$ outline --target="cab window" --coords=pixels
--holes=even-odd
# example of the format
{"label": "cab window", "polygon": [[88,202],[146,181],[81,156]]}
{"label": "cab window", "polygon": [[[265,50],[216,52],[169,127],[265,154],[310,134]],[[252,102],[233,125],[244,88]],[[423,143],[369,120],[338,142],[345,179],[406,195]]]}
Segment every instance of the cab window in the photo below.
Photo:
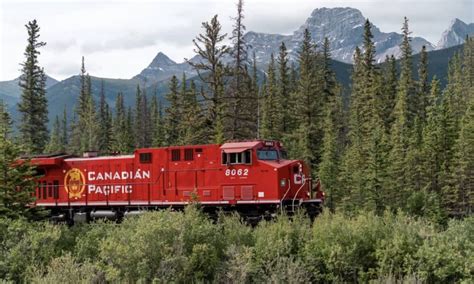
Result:
{"label": "cab window", "polygon": [[247,150],[239,153],[228,153],[222,152],[222,163],[223,165],[228,164],[251,164],[251,150]]}
{"label": "cab window", "polygon": [[259,160],[278,160],[278,151],[273,149],[263,150],[257,150],[257,156]]}

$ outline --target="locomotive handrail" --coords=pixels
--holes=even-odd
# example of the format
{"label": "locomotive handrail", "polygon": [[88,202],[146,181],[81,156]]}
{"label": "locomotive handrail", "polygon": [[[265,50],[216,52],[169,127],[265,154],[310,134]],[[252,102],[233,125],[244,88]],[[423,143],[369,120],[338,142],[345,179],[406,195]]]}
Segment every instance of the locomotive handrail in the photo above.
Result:
{"label": "locomotive handrail", "polygon": [[286,179],[288,180],[288,188],[282,198],[280,202],[280,205],[281,213],[283,213],[283,202],[286,196],[289,192],[291,188],[291,181],[290,179]]}
{"label": "locomotive handrail", "polygon": [[302,180],[302,184],[295,194],[295,195],[292,202],[292,208],[294,208],[294,203],[298,195],[298,194],[303,187],[306,183],[306,178],[303,178]]}

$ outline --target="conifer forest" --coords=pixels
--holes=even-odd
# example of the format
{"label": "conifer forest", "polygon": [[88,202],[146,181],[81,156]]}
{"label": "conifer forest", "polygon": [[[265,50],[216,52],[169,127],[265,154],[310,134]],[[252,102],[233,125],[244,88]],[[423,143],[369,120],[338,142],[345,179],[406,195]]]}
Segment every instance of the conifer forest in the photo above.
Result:
{"label": "conifer forest", "polygon": [[[372,24],[367,18],[364,28],[363,44],[355,49],[349,86],[339,83],[333,69],[329,38],[319,45],[314,43],[309,30],[305,30],[296,58],[291,60],[284,42],[264,67],[257,66],[256,54],[249,54],[248,45],[243,36],[246,31],[243,2],[239,0],[231,34],[224,34],[218,14],[202,24],[201,31],[192,42],[200,60],[187,60],[198,75],[190,78],[184,74],[171,77],[165,94],[150,92],[146,85],[136,85],[134,104],[128,105],[121,92],[117,92],[115,103],[110,106],[105,97],[107,83],[102,81],[99,94],[93,94],[86,58],[82,57],[79,88],[73,114],[65,110],[49,122],[45,70],[40,64],[41,51],[47,43],[42,41],[39,22],[32,20],[25,25],[27,39],[20,76],[21,100],[17,107],[21,119],[13,121],[5,103],[0,102],[0,278],[7,282],[62,283],[104,283],[109,282],[172,283],[320,283],[361,282],[386,283],[473,283],[474,274],[474,37],[467,37],[461,49],[450,60],[446,79],[429,75],[427,50],[423,47],[415,65],[408,17],[400,20],[403,38],[400,57],[387,56],[384,62],[376,62],[377,49],[373,41]],[[133,153],[134,149],[181,145],[220,144],[230,140],[280,140],[291,158],[303,160],[310,166],[312,178],[319,179],[325,194],[323,212],[312,221],[303,211],[293,216],[282,214],[252,226],[243,221],[237,214],[224,214],[211,218],[201,211],[199,201],[180,212],[169,210],[151,212],[119,222],[100,221],[70,226],[48,222],[46,210],[27,206],[32,202],[35,183],[32,178],[35,167],[28,163],[16,164],[17,158],[49,153],[80,154],[95,149],[102,155]]]}

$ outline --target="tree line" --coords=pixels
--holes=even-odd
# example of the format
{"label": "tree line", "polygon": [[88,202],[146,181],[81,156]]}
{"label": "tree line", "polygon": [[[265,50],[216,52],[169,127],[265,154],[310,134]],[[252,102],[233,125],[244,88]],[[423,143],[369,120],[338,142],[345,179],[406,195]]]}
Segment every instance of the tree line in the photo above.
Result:
{"label": "tree line", "polygon": [[336,79],[331,66],[330,41],[326,38],[320,46],[315,44],[309,31],[305,30],[295,63],[290,62],[285,44],[281,43],[278,54],[272,55],[264,74],[259,73],[255,53],[250,57],[244,37],[245,32],[243,3],[239,0],[229,47],[224,43],[228,37],[223,31],[217,15],[208,22],[202,23],[203,32],[193,40],[197,60],[187,61],[196,71],[198,77],[188,79],[184,73],[179,80],[175,75],[170,80],[166,101],[160,101],[156,94],[147,94],[144,86],[137,85],[134,108],[125,106],[122,93],[117,94],[114,110],[106,103],[104,81],[100,90],[99,101],[95,103],[91,88],[91,79],[82,60],[79,96],[72,120],[68,121],[67,114],[55,118],[48,143],[47,106],[45,94],[45,74],[38,64],[38,49],[46,44],[39,41],[39,27],[35,20],[26,25],[29,36],[20,82],[23,91],[19,110],[22,115],[19,129],[21,146],[23,153],[64,152],[79,154],[85,151],[96,150],[102,154],[113,153],[131,153],[135,148],[210,143],[257,138],[282,140],[292,158],[302,159],[309,163],[315,176],[319,178],[326,193],[326,206],[332,211],[341,210],[351,214],[361,210],[376,211],[379,215],[388,208],[395,211],[401,209],[413,214],[429,216],[442,221],[447,215],[460,216],[471,214],[473,207],[472,191],[474,183],[473,66],[474,39],[467,37],[462,51],[450,60],[446,87],[442,89],[438,78],[429,79],[427,49],[422,49],[417,74],[413,74],[412,52],[407,18],[402,25],[403,40],[400,46],[401,56],[399,69],[394,56],[387,57],[383,64],[376,64],[371,22],[366,20],[362,45],[355,50],[349,101],[341,99],[344,88]]}

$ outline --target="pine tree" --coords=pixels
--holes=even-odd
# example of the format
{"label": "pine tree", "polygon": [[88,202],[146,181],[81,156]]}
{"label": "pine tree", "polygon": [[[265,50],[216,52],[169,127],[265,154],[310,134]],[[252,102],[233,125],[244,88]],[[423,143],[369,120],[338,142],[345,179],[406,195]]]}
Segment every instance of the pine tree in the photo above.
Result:
{"label": "pine tree", "polygon": [[281,112],[280,121],[276,122],[280,125],[280,132],[284,135],[290,131],[290,127],[292,124],[291,109],[295,107],[291,105],[290,94],[290,83],[289,64],[288,53],[284,41],[280,45],[278,59],[277,58],[278,70],[278,79],[276,107],[277,108],[275,111]]}
{"label": "pine tree", "polygon": [[146,135],[147,137],[145,120],[146,112],[146,107],[144,103],[145,99],[143,95],[139,85],[136,85],[136,93],[135,108],[134,115],[135,113],[134,122],[135,124],[133,129],[134,131],[134,135],[136,144],[136,148],[141,148],[145,147],[146,143]]}
{"label": "pine tree", "polygon": [[111,143],[112,127],[112,123],[111,116],[108,103],[106,102],[104,81],[102,79],[101,84],[100,98],[99,107],[98,119],[99,123],[99,131],[98,135],[99,143],[99,149],[100,153],[108,153],[110,150]]}
{"label": "pine tree", "polygon": [[268,76],[266,83],[266,92],[264,95],[262,109],[262,120],[261,137],[264,139],[273,139],[277,140],[281,139],[282,135],[280,126],[279,122],[281,121],[280,117],[282,112],[279,112],[278,101],[277,85],[275,67],[275,59],[272,53],[271,57],[267,72]]}
{"label": "pine tree", "polygon": [[428,75],[428,58],[425,45],[423,46],[420,54],[420,60],[418,68],[418,91],[417,89],[419,105],[418,114],[419,119],[422,124],[426,122],[427,114],[426,114],[429,101],[430,89]]}
{"label": "pine tree", "polygon": [[451,214],[468,216],[474,211],[474,198],[473,194],[474,190],[474,99],[471,98],[468,104],[468,108],[461,120],[459,136],[454,146],[454,164],[450,181],[451,190],[445,190],[450,194],[449,198],[448,209]]}
{"label": "pine tree", "polygon": [[402,95],[399,93],[403,92],[402,96],[405,96],[407,100],[408,114],[408,121],[410,128],[418,112],[420,104],[419,98],[416,94],[415,89],[415,84],[413,79],[412,68],[413,70],[412,56],[411,39],[408,24],[408,20],[405,16],[402,29],[403,39],[400,48],[402,53],[401,60],[401,69],[399,82],[397,90],[398,96]]}
{"label": "pine tree", "polygon": [[384,108],[382,96],[382,80],[380,72],[375,64],[375,47],[372,40],[371,23],[367,20],[365,24],[363,54],[357,47],[354,59],[355,62],[352,81],[352,89],[349,128],[349,144],[345,153],[341,178],[342,184],[346,191],[344,205],[350,212],[362,208],[380,213],[385,209],[387,190],[387,159],[388,144],[383,117],[381,117]]}
{"label": "pine tree", "polygon": [[32,153],[36,154],[42,152],[48,140],[48,131],[47,127],[48,119],[48,114],[46,94],[46,76],[44,70],[39,66],[38,57],[40,53],[38,49],[46,45],[46,43],[39,40],[40,33],[40,28],[36,20],[28,22],[25,26],[28,33],[28,44],[24,52],[25,60],[21,65],[22,66],[19,84],[22,92],[20,102],[18,105],[18,109],[21,114],[21,120],[19,128],[22,142],[25,146],[24,150],[28,153]]}
{"label": "pine tree", "polygon": [[65,151],[66,151],[68,143],[69,143],[69,137],[68,120],[66,108],[66,105],[64,108],[62,121],[61,122],[61,143],[64,150]]}
{"label": "pine tree", "polygon": [[[316,89],[315,74],[315,47],[311,39],[311,33],[305,28],[304,36],[298,56],[298,61],[300,68],[300,79],[298,83],[296,92],[294,93],[293,100],[295,103],[291,113],[295,113],[294,121],[295,119],[294,131],[285,139],[285,143],[289,145],[289,149],[292,149],[289,156],[298,157],[313,165],[316,157],[314,151],[318,151],[317,142],[320,137],[317,136],[317,126],[316,115],[318,111],[318,99]],[[293,146],[291,141],[297,142]]]}
{"label": "pine tree", "polygon": [[151,118],[152,144],[150,144],[154,147],[159,147],[164,145],[164,137],[165,139],[164,130],[164,124],[162,107],[161,102],[158,102],[157,97],[158,96],[154,95],[151,104]]}
{"label": "pine tree", "polygon": [[341,137],[342,135],[342,123],[341,118],[343,110],[341,96],[334,96],[328,98],[327,106],[325,111],[326,113],[323,125],[323,143],[321,153],[321,162],[319,166],[319,179],[320,177],[322,187],[326,194],[326,206],[334,213],[337,204],[341,201],[342,196],[338,182],[339,181],[338,177],[340,173],[343,145]]}
{"label": "pine tree", "polygon": [[440,175],[443,161],[442,148],[443,132],[442,125],[442,110],[440,105],[441,93],[439,80],[434,78],[431,83],[431,87],[429,99],[429,104],[427,108],[427,121],[423,131],[423,148],[422,152],[423,156],[423,171],[422,178],[424,189],[431,193],[441,195],[441,184]]}
{"label": "pine tree", "polygon": [[78,154],[87,151],[95,151],[99,150],[99,139],[98,135],[99,131],[99,125],[96,123],[98,118],[96,113],[95,104],[92,94],[92,88],[91,77],[86,72],[84,61],[84,57],[82,57],[82,61],[80,79],[80,92],[75,111],[77,120],[75,122],[72,126],[72,136],[70,148],[72,152]]}
{"label": "pine tree", "polygon": [[244,16],[243,11],[243,0],[238,0],[237,5],[237,15],[234,19],[234,23],[231,39],[233,44],[231,69],[232,75],[227,92],[226,100],[227,100],[229,109],[227,117],[229,121],[225,127],[228,139],[250,139],[255,137],[256,133],[256,126],[250,110],[255,106],[256,99],[250,92],[249,87],[250,77],[247,70],[248,62],[247,46],[244,37],[246,27],[243,23]]}
{"label": "pine tree", "polygon": [[180,101],[178,87],[178,80],[176,76],[173,76],[169,83],[169,93],[165,96],[169,104],[165,111],[164,125],[165,137],[165,145],[176,145],[179,143],[180,135],[179,131],[182,111]]}
{"label": "pine tree", "polygon": [[222,43],[228,34],[221,34],[221,26],[215,14],[210,23],[205,21],[202,26],[206,33],[200,35],[193,41],[196,53],[202,59],[197,62],[186,61],[196,70],[201,81],[207,85],[206,91],[201,91],[200,94],[203,98],[207,113],[207,126],[208,137],[210,137],[209,142],[222,143],[224,139],[224,123],[226,106],[223,101],[224,91],[224,83],[225,69],[222,60],[229,52],[229,48]]}
{"label": "pine tree", "polygon": [[60,121],[58,116],[55,117],[55,118],[48,145],[46,147],[46,152],[49,153],[61,153],[65,152],[64,145],[62,142]]}
{"label": "pine tree", "polygon": [[34,209],[29,204],[34,201],[33,194],[35,185],[33,177],[35,173],[33,168],[27,160],[22,163],[16,163],[22,150],[18,144],[12,141],[11,132],[11,127],[12,123],[3,101],[0,101],[0,215],[8,218],[31,217],[34,213]]}
{"label": "pine tree", "polygon": [[133,144],[131,142],[133,139],[133,135],[131,131],[131,125],[129,128],[129,121],[127,111],[124,106],[123,95],[122,93],[118,93],[116,100],[115,109],[115,117],[113,120],[113,130],[111,148],[112,151],[118,153],[129,153],[130,149],[133,148]]}
{"label": "pine tree", "polygon": [[385,130],[387,134],[390,132],[393,121],[393,110],[395,105],[396,99],[398,78],[398,74],[397,70],[395,57],[392,54],[389,58],[387,55],[384,66],[383,79],[383,90],[381,95],[382,105],[380,117],[384,120],[384,124]]}
{"label": "pine tree", "polygon": [[198,95],[195,83],[192,80],[190,84],[189,90],[184,86],[182,90],[183,102],[182,108],[183,110],[181,118],[182,119],[180,124],[181,130],[180,144],[185,145],[201,144],[206,142],[205,133],[205,123],[201,107],[197,101],[197,97]]}

